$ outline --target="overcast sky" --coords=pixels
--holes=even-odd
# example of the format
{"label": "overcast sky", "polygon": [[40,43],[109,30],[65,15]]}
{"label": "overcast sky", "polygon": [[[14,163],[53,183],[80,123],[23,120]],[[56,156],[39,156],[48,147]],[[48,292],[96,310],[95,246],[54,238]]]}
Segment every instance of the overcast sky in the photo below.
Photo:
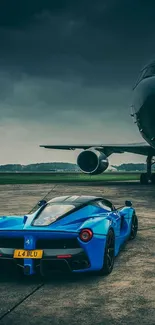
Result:
{"label": "overcast sky", "polygon": [[[130,115],[130,106],[132,102],[132,87],[137,78],[140,69],[155,56],[155,2],[138,0],[48,0],[0,0],[0,143],[1,149],[0,164],[13,163],[19,163],[26,164],[35,162],[60,161],[68,161],[75,162],[77,153],[47,150],[39,147],[40,144],[94,143],[123,143],[143,141],[139,132]],[[114,155],[109,159],[112,164],[130,161],[145,161],[144,157],[133,155]]]}

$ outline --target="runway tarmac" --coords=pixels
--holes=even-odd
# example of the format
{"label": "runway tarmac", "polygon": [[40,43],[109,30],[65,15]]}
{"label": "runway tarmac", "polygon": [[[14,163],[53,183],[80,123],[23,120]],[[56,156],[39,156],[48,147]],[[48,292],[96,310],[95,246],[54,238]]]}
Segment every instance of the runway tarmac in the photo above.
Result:
{"label": "runway tarmac", "polygon": [[134,207],[136,208],[139,219],[139,231],[135,240],[128,242],[116,259],[113,271],[108,277],[102,277],[95,274],[75,275],[52,275],[50,279],[43,279],[34,277],[21,279],[15,274],[7,274],[0,278],[0,325],[36,324],[39,325],[49,324],[54,325],[73,325],[77,324],[92,325],[113,325],[140,324],[155,325],[155,187],[151,185],[147,186],[142,186],[138,183],[114,183],[92,186],[85,184],[76,186],[76,184],[68,184],[6,185],[0,185],[0,215],[25,214],[32,210],[39,200],[47,195],[47,199],[66,194],[78,194],[103,195],[112,201],[116,207],[123,206],[125,199],[132,200]]}

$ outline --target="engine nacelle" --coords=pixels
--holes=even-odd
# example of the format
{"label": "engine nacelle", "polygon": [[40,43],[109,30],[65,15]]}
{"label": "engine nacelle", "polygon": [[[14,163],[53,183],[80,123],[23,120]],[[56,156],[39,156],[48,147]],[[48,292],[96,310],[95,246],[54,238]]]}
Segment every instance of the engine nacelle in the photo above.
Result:
{"label": "engine nacelle", "polygon": [[86,150],[80,153],[77,159],[77,163],[81,170],[85,173],[95,175],[103,173],[107,168],[108,168],[109,164],[108,160],[105,154],[94,149],[88,149],[90,150]]}

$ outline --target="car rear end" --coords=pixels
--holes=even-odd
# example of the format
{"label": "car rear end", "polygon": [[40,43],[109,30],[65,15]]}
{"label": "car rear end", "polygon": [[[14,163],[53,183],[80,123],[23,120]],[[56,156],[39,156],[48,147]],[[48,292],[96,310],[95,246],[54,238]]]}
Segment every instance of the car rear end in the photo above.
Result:
{"label": "car rear end", "polygon": [[40,273],[43,275],[49,274],[49,272],[57,271],[68,272],[83,272],[96,270],[102,268],[105,238],[103,236],[95,235],[89,229],[85,231],[78,232],[71,232],[31,231],[5,231],[0,233],[0,268],[5,270],[11,266],[22,268],[24,275],[31,275],[36,273]]}

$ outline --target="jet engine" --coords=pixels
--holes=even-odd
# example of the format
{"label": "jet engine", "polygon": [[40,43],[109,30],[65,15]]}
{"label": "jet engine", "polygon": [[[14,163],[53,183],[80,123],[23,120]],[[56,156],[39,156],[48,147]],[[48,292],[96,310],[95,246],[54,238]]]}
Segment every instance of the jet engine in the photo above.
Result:
{"label": "jet engine", "polygon": [[94,149],[88,149],[90,150],[86,150],[80,153],[77,159],[77,163],[81,170],[85,173],[95,175],[103,173],[107,168],[108,168],[109,164],[108,160],[105,154]]}

